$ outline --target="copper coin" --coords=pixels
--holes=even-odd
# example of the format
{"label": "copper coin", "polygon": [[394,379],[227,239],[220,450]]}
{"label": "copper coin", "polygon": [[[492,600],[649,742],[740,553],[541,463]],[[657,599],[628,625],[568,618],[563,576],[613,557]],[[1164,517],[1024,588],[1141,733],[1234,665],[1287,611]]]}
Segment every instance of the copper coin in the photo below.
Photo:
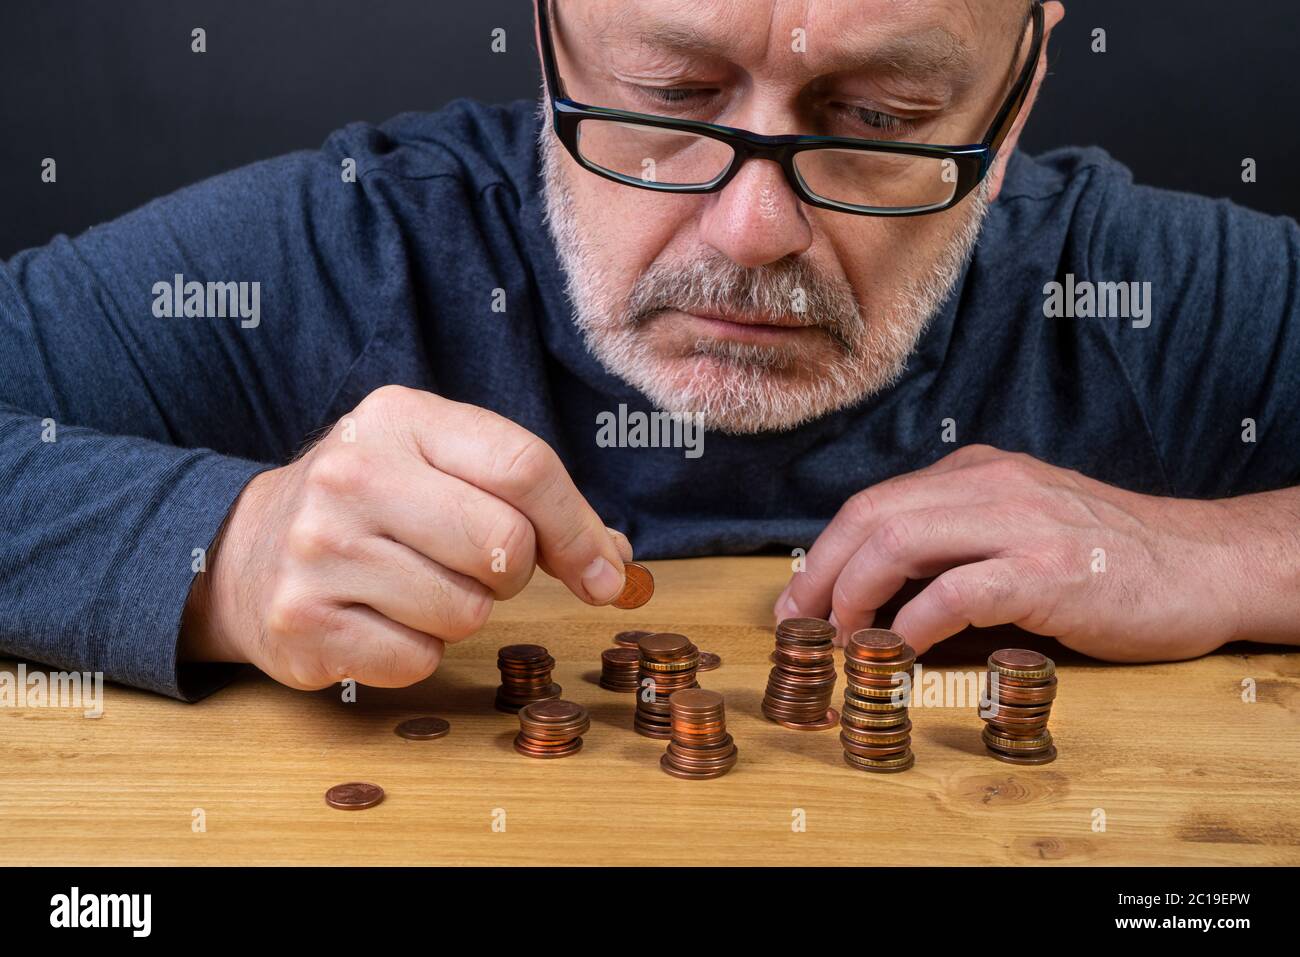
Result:
{"label": "copper coin", "polygon": [[550,655],[544,646],[533,644],[515,644],[500,648],[498,654],[499,659],[515,662],[529,662],[544,659]]}
{"label": "copper coin", "polygon": [[658,660],[662,659],[671,660],[689,656],[692,644],[686,636],[673,633],[655,633],[646,636],[639,640],[638,647],[644,656],[653,660]]}
{"label": "copper coin", "polygon": [[837,632],[834,626],[824,619],[810,618],[790,618],[782,621],[777,625],[776,634],[778,638],[785,638],[795,642],[806,641],[816,643],[833,640]]}
{"label": "copper coin", "polygon": [[643,564],[628,561],[624,565],[625,573],[625,583],[622,591],[612,603],[613,607],[626,610],[638,608],[646,604],[654,593],[654,582],[652,574]]}
{"label": "copper coin", "polygon": [[1027,766],[1047,764],[1057,759],[1057,750],[1053,744],[1043,752],[1038,754],[1024,755],[1003,753],[992,748],[988,749],[989,755],[1007,763]]}
{"label": "copper coin", "polygon": [[776,722],[784,727],[796,730],[802,730],[819,731],[837,727],[840,719],[838,712],[833,708],[829,708],[820,720],[804,723],[781,721]]}
{"label": "copper coin", "polygon": [[996,651],[988,658],[988,665],[991,670],[1003,672],[1015,677],[1045,677],[1055,673],[1054,662],[1040,653],[1025,649],[1010,648]]}
{"label": "copper coin", "polygon": [[602,662],[618,666],[634,666],[639,664],[640,654],[638,649],[622,645],[602,650]]}
{"label": "copper coin", "polygon": [[619,645],[631,647],[635,648],[641,638],[648,636],[651,632],[639,630],[631,630],[627,631],[622,631],[616,634],[613,639],[614,643]]}
{"label": "copper coin", "polygon": [[849,644],[846,648],[846,654],[857,658],[875,660],[891,659],[903,655],[908,646],[904,638],[892,630],[872,628],[857,631],[851,636]]}
{"label": "copper coin", "polygon": [[566,757],[578,752],[584,746],[582,737],[577,737],[563,744],[550,746],[536,744],[529,740],[521,731],[514,741],[514,747],[517,752],[533,758],[550,759]]}
{"label": "copper coin", "polygon": [[910,752],[900,757],[881,759],[874,759],[859,757],[845,751],[844,756],[845,762],[856,769],[884,773],[889,773],[905,771],[914,766],[915,760],[915,754]]}
{"label": "copper coin", "polygon": [[450,730],[450,724],[446,720],[433,716],[424,716],[406,720],[398,725],[395,729],[395,733],[399,736],[409,740],[430,740],[440,738],[447,735]]}
{"label": "copper coin", "polygon": [[724,766],[709,771],[690,771],[680,768],[674,764],[669,756],[665,753],[660,760],[661,769],[672,776],[687,780],[700,780],[718,778],[728,773],[735,764],[734,760]]}
{"label": "copper coin", "polygon": [[532,703],[523,708],[520,713],[521,717],[532,721],[549,723],[573,721],[585,717],[585,709],[576,703],[560,699],[550,699]]}
{"label": "copper coin", "polygon": [[366,809],[377,805],[383,801],[385,794],[384,790],[377,785],[361,782],[350,782],[332,787],[325,793],[325,800],[328,805],[337,809],[350,810]]}
{"label": "copper coin", "polygon": [[699,651],[698,671],[709,671],[717,669],[721,665],[722,661],[720,657],[716,654],[704,651]]}
{"label": "copper coin", "polygon": [[670,705],[674,713],[680,713],[685,715],[702,713],[719,712],[724,708],[724,698],[719,692],[698,688],[677,691],[670,698]]}

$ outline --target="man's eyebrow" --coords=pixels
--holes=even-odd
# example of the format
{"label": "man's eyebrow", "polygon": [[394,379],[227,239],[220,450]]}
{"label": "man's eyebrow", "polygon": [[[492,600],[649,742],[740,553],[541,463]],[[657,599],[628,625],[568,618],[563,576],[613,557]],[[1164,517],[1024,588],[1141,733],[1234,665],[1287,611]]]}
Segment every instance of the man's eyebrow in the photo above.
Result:
{"label": "man's eyebrow", "polygon": [[[935,26],[910,35],[889,38],[874,45],[867,41],[860,51],[843,53],[841,70],[888,72],[920,78],[945,77],[957,86],[969,84],[976,77],[975,58],[967,42],[946,28]],[[620,11],[601,32],[601,39],[606,42],[619,39],[655,49],[688,55],[728,57],[728,45],[724,40],[691,24],[664,22],[647,23],[626,11]]]}
{"label": "man's eyebrow", "polygon": [[959,86],[972,82],[976,75],[975,60],[970,47],[961,37],[942,27],[933,27],[922,32],[901,37],[891,38],[863,55],[859,64],[861,70],[886,70],[900,74],[925,78],[939,76],[947,77]]}

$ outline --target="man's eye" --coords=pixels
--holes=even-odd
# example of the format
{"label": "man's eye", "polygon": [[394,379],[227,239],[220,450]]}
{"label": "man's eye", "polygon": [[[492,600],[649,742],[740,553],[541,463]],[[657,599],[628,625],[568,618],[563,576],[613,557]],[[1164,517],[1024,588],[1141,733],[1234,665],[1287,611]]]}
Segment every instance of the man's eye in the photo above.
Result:
{"label": "man's eye", "polygon": [[677,87],[640,87],[641,91],[650,99],[660,103],[679,105],[707,97],[707,92],[696,89]]}
{"label": "man's eye", "polygon": [[840,109],[850,117],[854,122],[875,132],[883,133],[892,136],[898,136],[910,128],[909,122],[899,117],[866,108],[841,105]]}

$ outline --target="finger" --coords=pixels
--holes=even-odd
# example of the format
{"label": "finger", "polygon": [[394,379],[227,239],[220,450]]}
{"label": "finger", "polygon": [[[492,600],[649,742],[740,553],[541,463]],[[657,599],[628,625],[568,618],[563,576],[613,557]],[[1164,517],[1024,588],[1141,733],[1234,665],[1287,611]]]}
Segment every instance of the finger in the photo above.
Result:
{"label": "finger", "polygon": [[845,565],[833,588],[832,609],[843,639],[860,629],[871,627],[877,611],[909,581],[930,578],[949,568],[998,555],[1004,544],[1004,533],[991,521],[987,508],[964,508],[928,508],[898,513],[881,524],[866,540]]}
{"label": "finger", "polygon": [[[619,530],[607,527],[607,530],[613,539],[623,561],[628,562],[634,560],[634,551],[629,539]],[[558,577],[546,564],[544,557],[537,555],[537,567],[551,577]]]}
{"label": "finger", "polygon": [[1020,624],[1033,616],[1038,606],[1045,598],[1045,590],[1035,576],[1009,559],[991,559],[954,568],[940,575],[919,595],[903,607],[894,620],[893,629],[905,637],[919,655],[935,644],[969,627],[988,627],[1007,624]]}
{"label": "finger", "polygon": [[804,571],[795,573],[777,604],[777,618],[808,616],[823,617],[831,610],[833,588],[844,567],[861,546],[881,524],[902,511],[950,504],[956,494],[942,472],[933,474],[924,470],[888,480],[855,495],[848,500],[818,537],[806,558]]}
{"label": "finger", "polygon": [[379,531],[444,568],[483,583],[497,598],[506,599],[518,594],[531,578],[536,556],[536,539],[533,525],[518,509],[472,484],[414,461],[389,463],[383,476],[375,478],[374,491],[368,495],[368,504]]}
{"label": "finger", "polygon": [[880,524],[901,511],[986,500],[999,491],[982,483],[972,483],[969,476],[959,473],[1007,458],[1008,454],[990,446],[974,445],[964,447],[920,470],[888,479],[850,498],[818,537],[807,557],[804,571],[796,573],[778,599],[774,610],[777,618],[805,616],[824,617],[832,606],[832,589],[844,566],[865,540]]}
{"label": "finger", "polygon": [[431,420],[437,427],[416,429],[417,442],[430,464],[508,502],[525,515],[533,525],[539,552],[552,572],[576,595],[593,604],[608,604],[621,592],[624,582],[623,560],[606,527],[576,487],[556,453],[541,439],[514,423],[490,411],[425,394]]}
{"label": "finger", "polygon": [[294,669],[295,675],[311,679],[304,683],[309,686],[324,687],[348,678],[372,687],[404,687],[426,678],[436,670],[442,658],[445,645],[440,639],[422,634],[389,619],[366,606],[353,606],[340,611],[321,640],[317,653],[317,661],[306,667],[300,666]]}
{"label": "finger", "polygon": [[345,601],[367,606],[389,619],[418,632],[452,642],[463,640],[480,630],[487,621],[494,603],[494,593],[479,581],[446,568],[407,546],[386,538],[367,536],[353,546],[354,552],[327,572],[334,581],[332,592]]}

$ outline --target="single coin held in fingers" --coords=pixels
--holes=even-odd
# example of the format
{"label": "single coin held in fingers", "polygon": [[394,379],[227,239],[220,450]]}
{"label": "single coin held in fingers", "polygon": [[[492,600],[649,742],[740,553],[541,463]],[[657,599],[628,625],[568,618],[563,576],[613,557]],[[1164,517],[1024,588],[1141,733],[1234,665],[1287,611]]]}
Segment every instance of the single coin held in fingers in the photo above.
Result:
{"label": "single coin held in fingers", "polygon": [[625,574],[625,583],[622,591],[612,603],[613,607],[626,610],[638,608],[646,604],[654,593],[654,582],[652,574],[645,566],[635,562],[629,562],[624,564]]}

